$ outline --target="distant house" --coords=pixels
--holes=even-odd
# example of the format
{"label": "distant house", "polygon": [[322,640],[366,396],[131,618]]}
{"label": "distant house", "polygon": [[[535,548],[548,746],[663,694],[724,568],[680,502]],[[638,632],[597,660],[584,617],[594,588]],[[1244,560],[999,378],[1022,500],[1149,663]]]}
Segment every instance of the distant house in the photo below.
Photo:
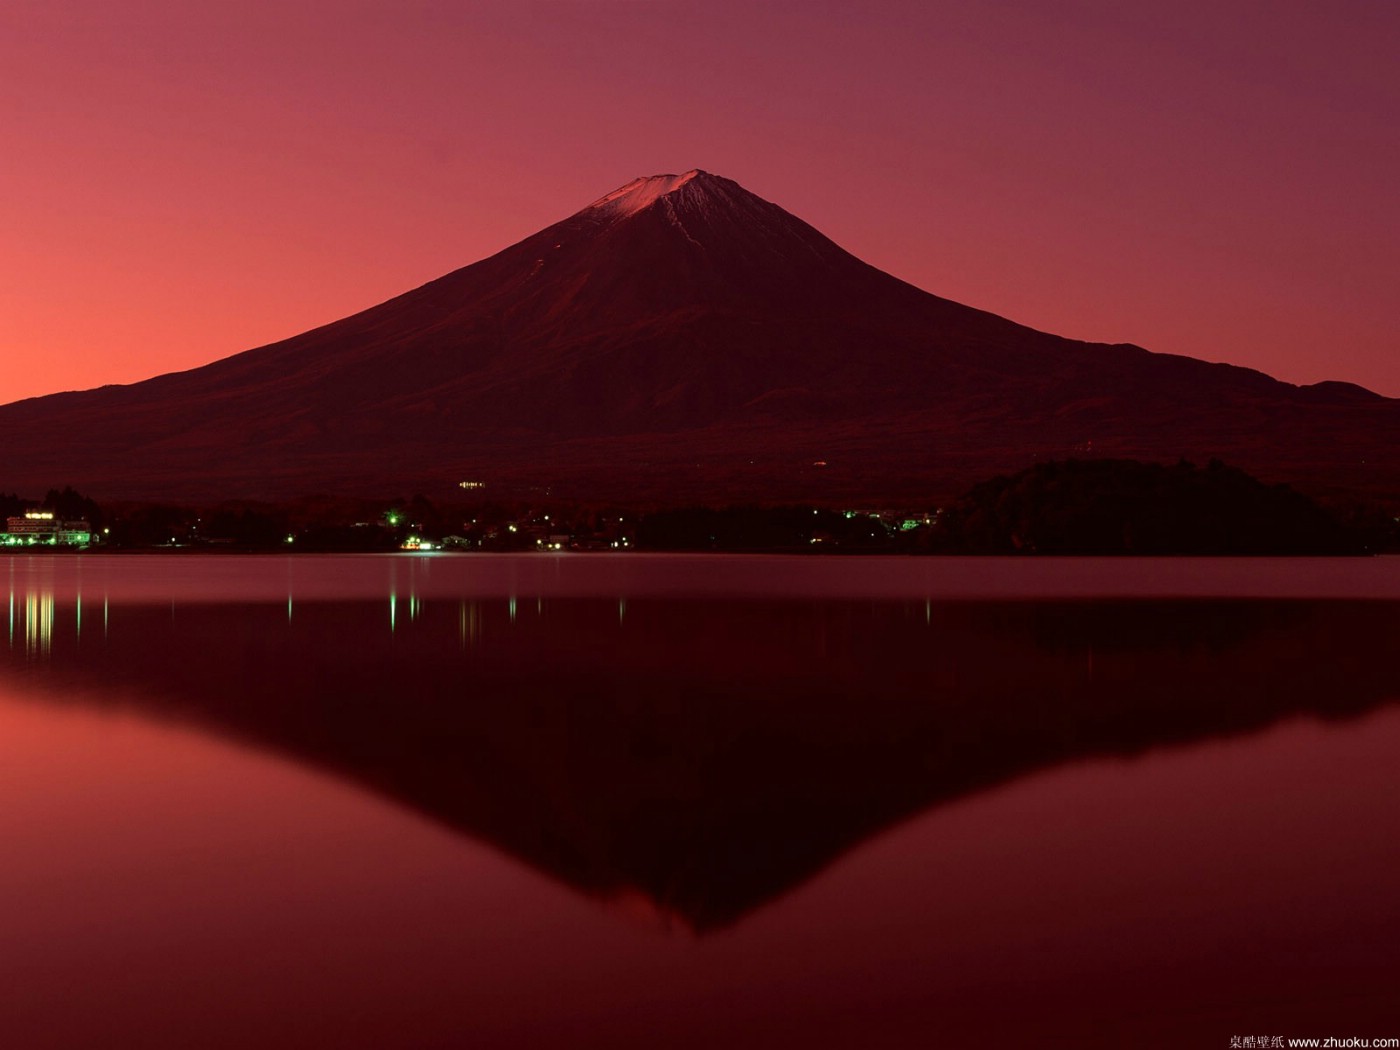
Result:
{"label": "distant house", "polygon": [[33,546],[86,547],[93,541],[91,527],[87,521],[66,521],[57,519],[52,511],[27,511],[21,516],[7,517],[7,531],[0,535],[0,545],[10,547]]}

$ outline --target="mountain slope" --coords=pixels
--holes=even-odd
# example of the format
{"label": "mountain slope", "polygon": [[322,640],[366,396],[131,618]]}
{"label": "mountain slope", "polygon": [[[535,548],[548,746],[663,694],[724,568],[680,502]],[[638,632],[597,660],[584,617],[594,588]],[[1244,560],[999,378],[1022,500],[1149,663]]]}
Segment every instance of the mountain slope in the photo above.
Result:
{"label": "mountain slope", "polygon": [[192,370],[125,386],[39,398],[0,407],[1,487],[31,489],[68,482],[106,497],[270,496],[444,489],[462,479],[484,480],[497,491],[683,500],[776,497],[891,499],[945,493],[987,472],[1073,451],[1163,457],[1216,455],[1269,476],[1311,483],[1400,492],[1400,405],[1344,383],[1298,388],[1250,370],[1055,337],[920,291],[852,257],[811,227],[725,178],[696,171],[637,180],[498,254],[341,321]]}

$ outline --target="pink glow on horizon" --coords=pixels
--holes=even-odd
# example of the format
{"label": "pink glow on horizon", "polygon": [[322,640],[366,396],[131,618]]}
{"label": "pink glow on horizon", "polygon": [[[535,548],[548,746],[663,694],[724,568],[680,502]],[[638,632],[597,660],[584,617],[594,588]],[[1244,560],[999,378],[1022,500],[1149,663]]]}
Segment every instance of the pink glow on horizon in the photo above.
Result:
{"label": "pink glow on horizon", "polygon": [[1400,286],[1400,147],[1392,117],[1400,108],[1400,7],[1354,0],[1333,4],[1191,0],[1149,9],[1097,0],[997,4],[787,2],[447,2],[190,5],[167,0],[17,2],[0,9],[0,67],[8,71],[0,186],[7,207],[0,264],[0,401],[186,369],[344,316],[498,251],[636,177],[699,167],[732,179],[808,221],[864,260],[930,291],[1048,331],[1252,366],[1296,383],[1343,378],[1400,397],[1394,289]]}

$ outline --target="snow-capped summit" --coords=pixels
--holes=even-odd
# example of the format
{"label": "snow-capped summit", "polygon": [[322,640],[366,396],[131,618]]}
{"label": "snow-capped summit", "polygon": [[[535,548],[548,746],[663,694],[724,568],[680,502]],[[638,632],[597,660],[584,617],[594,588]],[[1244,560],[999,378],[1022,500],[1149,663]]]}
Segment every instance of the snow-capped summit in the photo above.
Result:
{"label": "snow-capped summit", "polygon": [[[599,198],[560,225],[573,228],[559,242],[588,243],[599,249],[598,236],[609,237],[629,228],[631,237],[646,238],[641,226],[685,252],[703,251],[709,258],[705,274],[694,273],[686,280],[692,285],[718,280],[750,287],[794,280],[811,282],[813,264],[828,272],[863,266],[819,232],[730,179],[698,168],[679,174],[666,173],[637,178]],[[653,239],[645,249],[636,243],[626,250],[651,257],[661,244]],[[527,260],[532,276],[553,263],[547,257]],[[787,259],[793,266],[773,266],[777,259]]]}
{"label": "snow-capped summit", "polygon": [[587,210],[598,211],[611,217],[622,217],[642,210],[660,198],[675,191],[705,173],[698,169],[693,169],[682,174],[660,174],[647,177],[639,177],[607,194],[592,203]]}

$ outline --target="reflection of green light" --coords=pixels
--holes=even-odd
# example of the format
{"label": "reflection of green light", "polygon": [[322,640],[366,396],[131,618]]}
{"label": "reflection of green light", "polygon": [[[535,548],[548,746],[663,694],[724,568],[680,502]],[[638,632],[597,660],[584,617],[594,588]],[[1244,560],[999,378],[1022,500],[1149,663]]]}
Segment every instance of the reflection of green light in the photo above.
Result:
{"label": "reflection of green light", "polygon": [[509,598],[509,617],[511,622],[514,623],[516,619],[517,607],[517,601],[514,595]]}
{"label": "reflection of green light", "polygon": [[396,624],[396,594],[391,592],[389,603],[391,633],[395,630]]}
{"label": "reflection of green light", "polygon": [[78,638],[81,639],[82,619],[82,602],[81,593],[78,593],[76,600],[76,633]]}

